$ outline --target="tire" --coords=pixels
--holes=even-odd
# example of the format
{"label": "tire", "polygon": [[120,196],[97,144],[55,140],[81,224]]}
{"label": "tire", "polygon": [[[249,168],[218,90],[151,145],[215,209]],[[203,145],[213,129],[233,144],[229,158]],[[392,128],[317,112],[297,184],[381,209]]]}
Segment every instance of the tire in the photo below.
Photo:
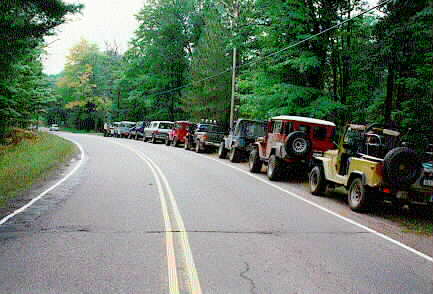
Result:
{"label": "tire", "polygon": [[326,186],[327,184],[324,173],[323,168],[320,166],[315,166],[311,171],[309,175],[309,181],[310,191],[312,195],[314,195],[318,196],[324,194],[326,190]]}
{"label": "tire", "polygon": [[281,179],[283,170],[284,170],[283,165],[283,163],[281,159],[277,157],[273,154],[270,158],[268,164],[267,174],[268,178],[272,181],[276,181]]}
{"label": "tire", "polygon": [[362,183],[362,179],[358,177],[357,177],[352,180],[348,193],[348,203],[350,208],[354,211],[361,212],[367,210],[369,203],[369,193],[368,188],[364,185]]}
{"label": "tire", "polygon": [[156,139],[153,135],[151,141],[152,144],[156,144]]}
{"label": "tire", "polygon": [[218,157],[221,159],[226,159],[227,155],[227,150],[224,145],[224,142],[221,142],[218,150]]}
{"label": "tire", "polygon": [[142,141],[145,142],[147,141],[147,139],[145,135],[143,135]]}
{"label": "tire", "polygon": [[311,151],[312,145],[310,140],[305,132],[297,131],[289,134],[285,145],[286,152],[291,155],[295,157],[305,157]]}
{"label": "tire", "polygon": [[236,163],[240,162],[240,152],[237,148],[233,147],[232,148],[229,153],[229,160],[234,163]]}
{"label": "tire", "polygon": [[168,137],[165,139],[165,144],[166,146],[170,146],[170,141]]}
{"label": "tire", "polygon": [[252,150],[249,156],[249,169],[251,173],[258,173],[261,171],[262,165],[263,164],[260,158],[258,150],[256,148]]}
{"label": "tire", "polygon": [[185,139],[184,148],[186,150],[190,150],[190,147],[187,139]]}
{"label": "tire", "polygon": [[198,141],[196,142],[195,151],[197,153],[201,153],[202,151],[200,147],[200,142]]}
{"label": "tire", "polygon": [[384,177],[386,182],[393,187],[397,188],[408,187],[413,184],[417,180],[421,173],[422,169],[421,162],[416,153],[416,152],[409,148],[405,147],[398,147],[393,149],[387,153],[384,159]]}

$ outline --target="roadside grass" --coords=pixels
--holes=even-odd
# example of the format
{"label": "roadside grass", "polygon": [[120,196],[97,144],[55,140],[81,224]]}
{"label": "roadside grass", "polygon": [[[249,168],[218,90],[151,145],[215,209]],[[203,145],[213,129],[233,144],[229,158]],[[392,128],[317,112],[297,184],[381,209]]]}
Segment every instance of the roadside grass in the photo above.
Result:
{"label": "roadside grass", "polygon": [[70,158],[77,150],[76,146],[70,142],[57,136],[41,132],[32,138],[21,140],[18,144],[14,144],[0,147],[0,208],[6,207],[8,201],[28,189],[34,184],[47,178],[51,171]]}
{"label": "roadside grass", "polygon": [[431,210],[427,209],[423,209],[417,213],[401,212],[398,216],[397,214],[393,215],[385,215],[385,219],[386,218],[399,223],[404,227],[403,232],[409,232],[426,235],[433,236],[433,226],[432,219],[427,214],[431,214]]}
{"label": "roadside grass", "polygon": [[81,130],[73,128],[60,128],[60,131],[68,132],[72,133],[83,134],[91,134],[101,136],[103,135],[103,133],[97,132],[93,130],[88,131],[86,130]]}

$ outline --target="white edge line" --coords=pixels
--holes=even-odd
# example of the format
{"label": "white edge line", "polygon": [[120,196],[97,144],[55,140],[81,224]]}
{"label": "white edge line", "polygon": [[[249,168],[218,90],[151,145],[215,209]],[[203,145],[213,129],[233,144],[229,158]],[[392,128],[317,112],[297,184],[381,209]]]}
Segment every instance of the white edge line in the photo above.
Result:
{"label": "white edge line", "polygon": [[313,206],[323,211],[347,222],[358,227],[363,229],[375,235],[411,252],[433,263],[433,258],[430,256],[419,251],[385,235],[370,228],[355,221],[351,219],[338,214],[324,207],[297,194],[282,188],[277,185],[263,179],[258,176],[239,168],[226,163],[220,160],[199,154],[195,153],[191,153],[198,156],[214,161],[231,168],[239,171],[262,182],[267,184],[295,198]]}
{"label": "white edge line", "polygon": [[36,202],[45,196],[45,195],[53,190],[64,182],[69,178],[80,168],[84,161],[85,157],[85,153],[81,145],[77,142],[76,141],[69,138],[61,137],[64,139],[68,140],[73,143],[79,148],[80,152],[80,159],[76,166],[64,177],[56,183],[46,190],[41,193],[26,204],[12,213],[4,217],[0,220],[0,226],[7,222],[8,220],[21,213],[31,206]]}

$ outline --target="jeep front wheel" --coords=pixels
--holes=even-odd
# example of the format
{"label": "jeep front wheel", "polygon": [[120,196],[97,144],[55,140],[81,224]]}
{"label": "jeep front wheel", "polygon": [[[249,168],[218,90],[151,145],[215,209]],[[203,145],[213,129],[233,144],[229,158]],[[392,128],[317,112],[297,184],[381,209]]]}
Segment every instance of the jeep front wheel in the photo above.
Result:
{"label": "jeep front wheel", "polygon": [[267,173],[268,178],[272,181],[276,181],[280,179],[282,174],[283,168],[283,163],[281,159],[276,157],[275,155],[271,155],[270,160],[269,158]]}
{"label": "jeep front wheel", "polygon": [[238,163],[240,160],[240,152],[237,148],[233,147],[232,147],[229,154],[229,160],[234,163]]}
{"label": "jeep front wheel", "polygon": [[218,150],[218,157],[221,159],[225,159],[227,156],[227,150],[224,145],[224,142],[221,142]]}
{"label": "jeep front wheel", "polygon": [[262,166],[262,162],[260,159],[260,157],[257,149],[253,149],[255,150],[252,150],[249,156],[249,168],[250,172],[255,173],[259,173],[261,170]]}
{"label": "jeep front wheel", "polygon": [[201,153],[202,151],[200,145],[200,141],[197,141],[195,147],[195,152],[197,153]]}
{"label": "jeep front wheel", "polygon": [[309,182],[311,194],[316,195],[322,195],[326,190],[326,181],[324,173],[322,167],[316,166],[311,171],[309,177]]}
{"label": "jeep front wheel", "polygon": [[362,179],[358,177],[354,179],[351,183],[348,193],[348,203],[350,208],[354,211],[362,211],[366,210],[368,203],[368,193],[367,188],[366,186],[362,184]]}

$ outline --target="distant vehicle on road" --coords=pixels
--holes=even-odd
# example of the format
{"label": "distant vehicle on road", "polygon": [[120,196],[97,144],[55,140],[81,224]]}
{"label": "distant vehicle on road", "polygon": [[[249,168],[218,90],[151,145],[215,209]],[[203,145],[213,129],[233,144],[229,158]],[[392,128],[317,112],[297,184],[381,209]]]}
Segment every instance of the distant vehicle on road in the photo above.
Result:
{"label": "distant vehicle on road", "polygon": [[113,122],[110,126],[109,128],[109,132],[110,136],[115,137],[117,136],[117,130],[120,126],[121,123],[119,122]]}
{"label": "distant vehicle on road", "polygon": [[129,134],[129,130],[136,124],[135,122],[127,121],[122,121],[115,126],[115,131],[114,129],[115,137],[122,138],[127,138]]}
{"label": "distant vehicle on road", "polygon": [[252,120],[244,119],[240,119],[235,122],[234,127],[230,130],[229,135],[224,138],[219,147],[218,154],[219,158],[226,158],[228,153],[230,161],[234,162],[238,162],[244,158],[248,158],[249,154],[253,148],[253,144],[256,142],[257,138],[265,136],[266,125],[265,121]]}
{"label": "distant vehicle on road", "polygon": [[348,191],[348,204],[353,211],[362,211],[368,209],[371,204],[384,199],[388,199],[398,206],[424,203],[432,205],[433,201],[433,168],[426,161],[424,165],[416,152],[408,147],[403,147],[400,138],[400,133],[397,129],[388,128],[380,124],[373,124],[368,126],[351,124],[346,127],[337,149],[330,150],[315,156],[315,166],[310,173],[309,181],[311,194],[318,195],[324,193],[327,187],[344,186]]}
{"label": "distant vehicle on road", "polygon": [[50,128],[48,129],[51,131],[59,131],[59,127],[58,124],[51,124]]}
{"label": "distant vehicle on road", "polygon": [[143,121],[141,125],[137,126],[136,125],[135,134],[135,139],[137,140],[141,138],[144,138],[144,129],[148,127],[150,124],[150,122],[148,121]]}
{"label": "distant vehicle on road", "polygon": [[189,127],[193,125],[193,123],[188,121],[176,121],[173,128],[169,133],[167,138],[166,139],[165,143],[167,146],[171,144],[172,146],[176,147],[180,144],[184,144],[185,142],[185,138],[187,134],[188,130]]}
{"label": "distant vehicle on road", "polygon": [[335,134],[336,125],[328,121],[305,117],[283,115],[274,117],[268,122],[266,137],[259,137],[249,157],[249,168],[251,172],[259,173],[263,164],[267,165],[267,175],[269,179],[274,181],[286,176],[307,172],[311,165],[313,157],[313,152],[323,152],[336,147],[332,140]]}
{"label": "distant vehicle on road", "polygon": [[217,149],[222,141],[224,137],[224,133],[222,127],[214,123],[199,123],[197,126],[189,131],[188,132],[185,138],[185,143],[184,148],[187,150],[194,149],[198,153]]}
{"label": "distant vehicle on road", "polygon": [[136,123],[133,127],[129,129],[128,135],[128,139],[134,138],[135,139],[136,139],[137,131],[138,128],[143,125],[143,121],[138,121],[140,122],[136,122]]}
{"label": "distant vehicle on road", "polygon": [[144,128],[144,132],[143,141],[151,140],[150,141],[155,144],[157,141],[164,142],[165,142],[167,138],[169,133],[172,129],[174,127],[174,123],[169,121],[152,121],[149,125],[148,127]]}

